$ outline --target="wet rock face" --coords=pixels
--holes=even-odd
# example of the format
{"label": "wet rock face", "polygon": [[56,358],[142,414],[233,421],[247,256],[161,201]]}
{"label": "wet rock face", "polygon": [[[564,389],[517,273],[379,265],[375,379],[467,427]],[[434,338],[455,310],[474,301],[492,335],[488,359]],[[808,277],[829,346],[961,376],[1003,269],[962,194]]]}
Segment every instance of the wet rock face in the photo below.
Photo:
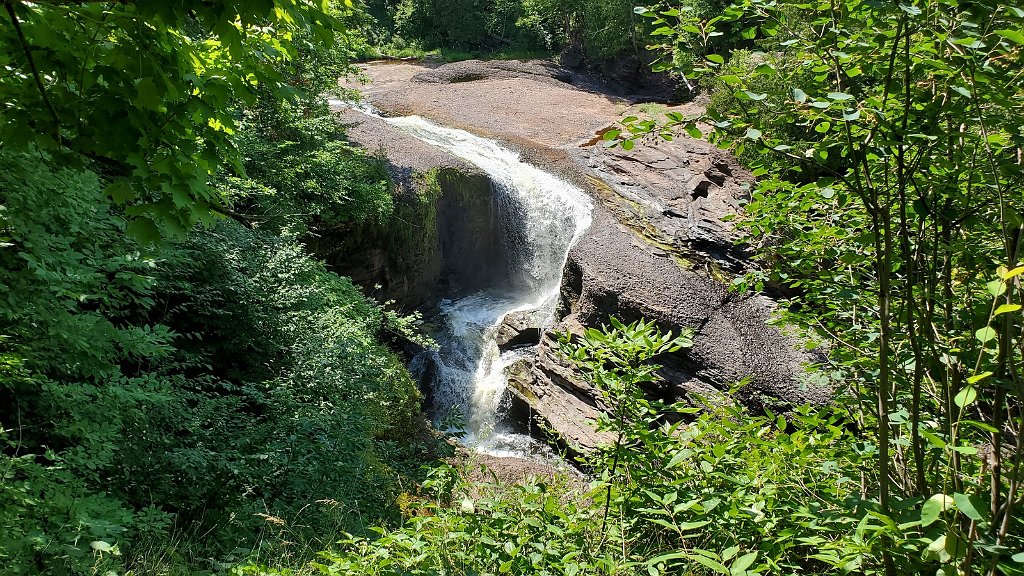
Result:
{"label": "wet rock face", "polygon": [[531,315],[519,312],[506,315],[497,333],[496,339],[500,350],[505,351],[525,346],[533,346],[540,343],[542,332],[541,328]]}
{"label": "wet rock face", "polygon": [[347,125],[350,139],[372,152],[376,151],[386,159],[396,188],[394,215],[389,222],[310,239],[309,247],[335,270],[350,277],[379,300],[390,300],[406,311],[435,303],[441,298],[457,297],[489,286],[510,282],[510,249],[499,221],[502,212],[495,204],[494,183],[476,168],[396,129],[379,119],[348,111],[341,118]]}
{"label": "wet rock face", "polygon": [[547,331],[537,349],[536,357],[523,359],[506,369],[513,408],[509,415],[516,418],[523,428],[543,437],[569,456],[581,455],[614,441],[614,435],[610,432],[597,432],[595,422],[603,411],[608,409],[600,400],[600,393],[575,374],[572,367],[559,355],[557,341],[553,332]]}
{"label": "wet rock face", "polygon": [[[456,170],[447,170],[436,175],[440,193],[435,209],[437,253],[441,263],[441,274],[437,281],[444,297],[457,298],[487,287],[509,283],[511,254],[502,227],[500,208],[495,205],[494,185],[487,176],[479,173],[466,174]],[[414,245],[406,249],[415,249]]]}
{"label": "wet rock face", "polygon": [[[736,243],[736,231],[723,217],[739,214],[751,178],[730,155],[705,142],[681,136],[670,142],[656,140],[642,141],[631,151],[595,145],[601,131],[621,119],[625,103],[608,95],[567,85],[557,70],[546,64],[477,62],[413,70],[406,66],[381,69],[382,82],[371,85],[367,96],[387,113],[416,114],[516,145],[531,162],[557,173],[589,191],[595,200],[594,224],[569,254],[561,289],[560,310],[554,325],[541,327],[533,320],[509,317],[498,336],[504,349],[533,350],[508,369],[514,414],[532,430],[545,429],[558,444],[571,451],[584,452],[609,441],[609,435],[595,431],[593,421],[604,410],[599,393],[577,375],[559,354],[555,332],[581,333],[587,327],[599,327],[611,314],[627,322],[642,318],[654,319],[663,330],[693,329],[694,348],[660,358],[662,380],[647,392],[670,401],[702,396],[723,396],[740,381],[748,382],[734,398],[754,408],[781,408],[804,403],[821,404],[830,401],[831,389],[807,383],[805,364],[822,359],[805,352],[799,338],[769,323],[778,306],[766,295],[740,295],[727,291],[728,279],[749,267],[747,255]],[[392,145],[393,165],[437,166],[437,149],[415,153]]]}

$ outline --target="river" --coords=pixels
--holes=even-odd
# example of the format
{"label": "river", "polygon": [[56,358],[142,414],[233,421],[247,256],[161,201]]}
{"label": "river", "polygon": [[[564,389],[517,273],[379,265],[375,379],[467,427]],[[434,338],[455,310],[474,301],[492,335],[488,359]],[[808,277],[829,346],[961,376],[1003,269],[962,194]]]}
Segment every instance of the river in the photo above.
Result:
{"label": "river", "polygon": [[[496,142],[461,130],[440,126],[418,116],[382,118],[395,127],[427,143],[440,148],[482,169],[492,181],[492,204],[497,213],[505,251],[509,257],[508,281],[460,298],[442,300],[439,307],[444,323],[436,338],[441,348],[413,359],[413,370],[432,364],[435,423],[461,434],[464,446],[489,455],[548,459],[548,448],[527,435],[515,432],[502,418],[507,397],[504,368],[521,353],[514,350],[501,353],[495,339],[503,319],[510,313],[528,314],[534,326],[543,326],[553,321],[563,271],[570,248],[591,224],[593,206],[586,193],[564,180],[522,161],[519,155]],[[365,113],[375,115],[371,109],[361,109]]]}

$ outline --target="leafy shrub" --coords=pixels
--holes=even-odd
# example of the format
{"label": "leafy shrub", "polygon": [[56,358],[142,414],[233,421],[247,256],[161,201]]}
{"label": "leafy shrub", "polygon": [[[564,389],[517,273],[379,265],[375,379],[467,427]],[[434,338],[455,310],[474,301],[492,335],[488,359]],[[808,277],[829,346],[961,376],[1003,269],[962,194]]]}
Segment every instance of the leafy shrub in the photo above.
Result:
{"label": "leafy shrub", "polygon": [[[900,574],[931,571],[951,575],[970,545],[958,527],[969,520],[984,531],[992,528],[979,501],[965,494],[906,498],[893,518],[884,514],[873,494],[877,445],[858,429],[848,401],[826,408],[797,407],[785,415],[755,414],[720,397],[698,409],[680,404],[669,406],[647,400],[639,388],[659,368],[649,361],[660,352],[687,342],[662,335],[650,323],[638,322],[589,332],[580,341],[565,340],[567,354],[600,390],[610,409],[598,426],[615,433],[617,441],[586,460],[594,480],[583,494],[569,484],[535,481],[510,489],[467,483],[453,468],[437,468],[425,484],[430,500],[405,500],[410,517],[402,529],[382,531],[379,539],[346,538],[316,566],[324,574],[431,574],[526,573],[549,574],[724,574],[731,575],[884,573],[887,552]],[[1022,554],[998,562],[1002,573],[1017,573]]]}
{"label": "leafy shrub", "polygon": [[[205,541],[188,544],[216,556],[244,544],[252,547],[267,528],[263,516],[292,518],[310,504],[290,538],[311,540],[319,550],[340,527],[350,531],[397,513],[393,504],[404,475],[415,474],[429,439],[419,411],[419,395],[401,359],[381,344],[382,330],[402,323],[366,298],[349,282],[307,257],[301,244],[228,221],[192,234],[186,243],[150,247],[148,255],[124,235],[125,221],[109,211],[96,174],[82,169],[52,169],[46,156],[0,155],[4,185],[2,275],[9,304],[1,311],[4,357],[0,380],[4,434],[0,555],[17,571],[50,570],[84,573],[117,559],[132,564],[175,531],[208,532]],[[313,505],[317,500],[338,502],[338,506]]]}

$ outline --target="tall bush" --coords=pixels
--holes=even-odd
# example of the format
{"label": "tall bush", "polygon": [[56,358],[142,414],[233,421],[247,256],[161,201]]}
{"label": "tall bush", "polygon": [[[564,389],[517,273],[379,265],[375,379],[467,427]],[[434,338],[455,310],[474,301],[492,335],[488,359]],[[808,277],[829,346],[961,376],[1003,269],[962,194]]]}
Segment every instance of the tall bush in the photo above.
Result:
{"label": "tall bush", "polygon": [[[681,70],[691,77],[706,76],[722,96],[706,118],[713,127],[709,138],[747,158],[759,179],[742,225],[761,252],[763,268],[735,281],[736,287],[773,285],[795,295],[784,319],[806,328],[810,338],[832,343],[826,373],[848,384],[861,405],[855,416],[877,446],[878,485],[872,490],[880,523],[869,528],[881,537],[877,570],[890,574],[916,570],[923,563],[936,562],[944,572],[1014,573],[1021,522],[1022,427],[1021,324],[1018,302],[1022,201],[1014,191],[1022,179],[1022,93],[1017,73],[1023,39],[1024,11],[997,3],[963,5],[942,0],[881,5],[857,0],[827,4],[753,1],[735,2],[721,14],[707,19],[665,6],[639,10],[661,28],[668,56],[683,50],[705,53],[703,60]],[[757,66],[735,65],[750,54],[707,49],[725,29],[753,42]],[[671,121],[700,136],[692,120],[676,117]]]}

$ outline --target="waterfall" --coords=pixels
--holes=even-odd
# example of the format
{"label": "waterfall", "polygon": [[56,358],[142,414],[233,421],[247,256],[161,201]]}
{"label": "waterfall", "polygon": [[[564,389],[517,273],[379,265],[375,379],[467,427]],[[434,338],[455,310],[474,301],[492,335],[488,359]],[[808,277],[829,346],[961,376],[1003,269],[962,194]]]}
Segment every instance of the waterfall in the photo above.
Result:
{"label": "waterfall", "polygon": [[[514,312],[528,314],[536,326],[542,326],[551,322],[557,303],[562,273],[570,248],[590,225],[592,206],[589,198],[582,190],[559,178],[522,161],[518,154],[492,141],[464,131],[440,126],[418,116],[382,118],[390,124],[427,143],[439,147],[483,170],[493,182],[493,199],[510,267],[507,284],[488,288],[458,299],[441,301],[440,309],[445,325],[441,334],[436,336],[441,348],[430,355],[434,369],[434,400],[439,422],[454,410],[462,414],[464,430],[463,443],[472,449],[497,456],[532,456],[539,450],[539,445],[528,436],[514,433],[501,422],[501,404],[507,385],[503,368],[516,359],[516,351],[501,353],[494,338],[505,316]],[[418,358],[413,365],[423,365],[426,358]]]}

